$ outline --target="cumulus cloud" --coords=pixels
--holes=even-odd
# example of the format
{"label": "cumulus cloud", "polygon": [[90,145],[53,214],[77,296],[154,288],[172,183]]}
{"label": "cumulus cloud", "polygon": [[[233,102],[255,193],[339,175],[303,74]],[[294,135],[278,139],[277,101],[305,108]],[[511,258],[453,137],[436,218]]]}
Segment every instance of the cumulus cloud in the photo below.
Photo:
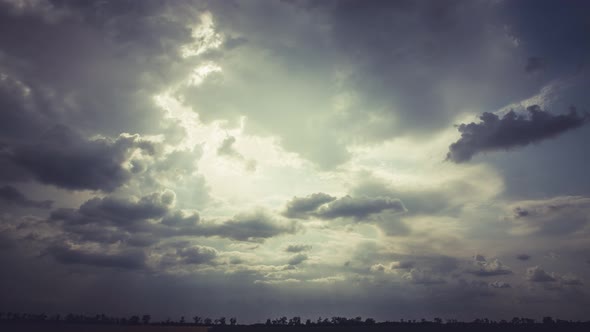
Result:
{"label": "cumulus cloud", "polygon": [[317,216],[324,219],[331,219],[344,217],[353,218],[357,220],[361,220],[366,218],[373,214],[377,214],[383,211],[387,210],[395,212],[407,212],[402,202],[398,199],[394,199],[386,197],[368,198],[370,197],[357,197],[346,196],[320,207],[317,211]]}
{"label": "cumulus cloud", "polygon": [[68,127],[56,126],[46,133],[38,142],[21,144],[13,147],[4,152],[3,157],[30,173],[31,177],[42,183],[50,184],[67,189],[78,190],[88,189],[95,190],[112,191],[128,181],[132,175],[132,170],[125,167],[125,163],[130,159],[132,153],[138,150],[148,154],[154,154],[154,144],[141,139],[138,135],[121,134],[117,139],[102,138],[94,139],[87,139]]}
{"label": "cumulus cloud", "polygon": [[305,218],[310,216],[314,212],[322,205],[330,202],[336,200],[336,197],[331,196],[327,194],[319,192],[321,193],[315,193],[305,197],[295,197],[287,203],[283,215],[290,218]]}
{"label": "cumulus cloud", "polygon": [[511,149],[517,147],[524,146],[557,136],[567,131],[580,127],[588,122],[589,117],[587,113],[580,114],[572,107],[567,114],[554,115],[542,110],[538,105],[527,106],[528,116],[520,115],[513,111],[508,112],[501,118],[495,114],[486,112],[480,117],[481,123],[461,124],[457,127],[462,136],[458,141],[450,145],[447,159],[456,163],[468,162],[477,153]]}
{"label": "cumulus cloud", "polygon": [[386,197],[369,197],[365,196],[353,197],[348,195],[340,198],[338,198],[322,193],[316,193],[309,196],[301,198],[295,197],[288,203],[283,213],[286,217],[293,218],[304,218],[313,217],[321,219],[351,218],[360,221],[377,214],[387,211],[395,213],[402,213],[407,211],[402,202],[398,199]]}
{"label": "cumulus cloud", "polygon": [[544,269],[539,266],[535,266],[527,269],[525,277],[526,280],[532,283],[539,283],[543,285],[544,289],[554,291],[562,291],[568,289],[576,288],[582,286],[583,284],[582,280],[577,276],[571,273],[562,274],[553,272],[548,274]]}
{"label": "cumulus cloud", "polygon": [[295,233],[297,230],[297,224],[292,221],[281,220],[262,210],[257,210],[253,212],[239,214],[219,225],[215,225],[205,226],[203,231],[211,235],[230,238],[241,241],[258,241],[283,234]]}
{"label": "cumulus cloud", "polygon": [[210,247],[195,245],[178,249],[177,250],[177,255],[181,258],[183,263],[190,264],[199,264],[210,263],[213,259],[217,257],[218,253],[216,249]]}
{"label": "cumulus cloud", "polygon": [[429,285],[446,283],[446,280],[430,271],[426,270],[416,269],[412,269],[403,275],[403,279],[407,280],[412,283],[417,284]]}
{"label": "cumulus cloud", "polygon": [[49,200],[39,201],[29,199],[17,189],[14,186],[7,185],[0,188],[0,204],[14,205],[24,207],[28,207],[44,209],[50,209],[54,201]]}
{"label": "cumulus cloud", "polygon": [[486,260],[484,256],[479,254],[474,256],[473,263],[474,267],[466,272],[473,274],[477,276],[485,277],[502,275],[511,274],[512,272],[509,267],[505,265],[497,259],[490,261]]}
{"label": "cumulus cloud", "polygon": [[536,266],[534,267],[527,268],[526,273],[526,280],[530,281],[531,282],[553,282],[557,280],[540,267]]}
{"label": "cumulus cloud", "polygon": [[197,212],[188,213],[174,208],[175,194],[171,191],[164,191],[147,195],[138,199],[117,198],[108,196],[103,198],[93,198],[84,203],[77,209],[57,209],[51,213],[49,220],[67,234],[71,240],[86,242],[103,243],[107,244],[120,242],[126,245],[140,247],[148,247],[165,239],[185,236],[218,237],[241,241],[250,241],[261,242],[266,239],[284,234],[291,234],[296,232],[298,228],[295,221],[283,220],[273,216],[270,212],[259,210],[252,212],[239,214],[228,220],[222,221],[214,221],[202,220]]}

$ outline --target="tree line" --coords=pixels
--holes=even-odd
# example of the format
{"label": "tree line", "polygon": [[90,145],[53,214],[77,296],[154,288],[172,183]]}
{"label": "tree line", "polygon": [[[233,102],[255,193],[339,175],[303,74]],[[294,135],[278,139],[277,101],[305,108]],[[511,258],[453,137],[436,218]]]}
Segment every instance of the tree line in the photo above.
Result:
{"label": "tree line", "polygon": [[[208,326],[238,326],[237,318],[233,317],[228,319],[224,316],[214,319],[197,315],[188,320],[183,316],[176,320],[170,318],[154,323],[150,314],[138,315],[133,315],[129,317],[116,317],[103,314],[87,315],[70,313],[63,316],[59,314],[48,315],[44,313],[39,314],[10,312],[0,312],[0,322],[33,322],[101,324],[124,325],[179,325]],[[268,318],[265,323],[250,324],[249,326],[343,326],[357,326],[414,324],[431,325],[450,324],[497,325],[525,326],[536,324],[590,324],[590,321],[583,322],[554,319],[548,316],[543,318],[539,322],[534,319],[522,317],[515,317],[510,320],[493,320],[486,318],[479,318],[469,322],[461,322],[455,319],[449,319],[435,318],[431,320],[422,319],[418,320],[407,320],[378,322],[372,318],[363,318],[359,316],[352,318],[338,316],[321,318],[314,320],[308,319],[304,322],[300,316],[289,317],[283,316],[274,319]]]}

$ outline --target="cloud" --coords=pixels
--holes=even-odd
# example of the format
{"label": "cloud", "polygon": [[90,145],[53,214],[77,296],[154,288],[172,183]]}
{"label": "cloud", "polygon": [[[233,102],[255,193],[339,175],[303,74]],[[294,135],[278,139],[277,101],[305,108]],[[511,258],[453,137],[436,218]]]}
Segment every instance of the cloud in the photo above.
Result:
{"label": "cloud", "polygon": [[394,199],[386,197],[368,198],[370,197],[357,197],[346,196],[320,207],[317,211],[317,216],[323,219],[346,218],[353,218],[357,220],[365,219],[371,215],[379,213],[386,210],[401,213],[407,211],[402,202],[398,199]]}
{"label": "cloud", "polygon": [[50,221],[60,223],[64,230],[81,237],[80,239],[98,241],[105,240],[109,242],[123,240],[129,243],[150,245],[162,239],[189,235],[209,237],[214,236],[241,241],[254,241],[259,242],[278,235],[295,233],[298,229],[296,221],[279,219],[269,212],[259,209],[252,212],[238,214],[232,218],[223,222],[202,220],[197,212],[187,213],[174,209],[175,199],[174,191],[166,191],[153,193],[137,199],[119,198],[115,197],[93,198],[82,204],[79,209],[58,209],[53,211],[50,216]]}
{"label": "cloud", "polygon": [[128,269],[142,269],[146,268],[146,257],[143,251],[133,251],[109,254],[105,253],[72,248],[65,246],[52,246],[47,249],[47,253],[55,258],[59,262],[65,264],[74,264],[89,265],[99,267],[119,268]]}
{"label": "cloud", "polygon": [[467,271],[468,273],[473,274],[477,276],[484,277],[503,275],[512,274],[510,268],[497,259],[491,261],[487,261],[485,257],[479,254],[474,257],[473,264],[475,268]]}
{"label": "cloud", "polygon": [[177,255],[181,258],[183,263],[188,264],[201,264],[210,263],[213,259],[217,257],[218,253],[216,249],[210,247],[195,245],[178,249],[177,250]]}
{"label": "cloud", "polygon": [[413,261],[399,261],[397,262],[392,262],[390,266],[390,269],[410,269],[414,267],[415,266],[415,262]]}
{"label": "cloud", "polygon": [[294,266],[294,265],[298,265],[307,260],[308,259],[308,255],[301,253],[300,253],[293,256],[288,260],[288,264]]}
{"label": "cloud", "polygon": [[311,245],[299,244],[290,244],[292,245],[288,245],[285,249],[286,252],[295,253],[299,253],[305,251],[311,250],[312,246]]}
{"label": "cloud", "polygon": [[426,270],[416,269],[411,269],[410,271],[403,275],[403,279],[410,281],[411,283],[418,284],[428,285],[441,284],[446,283],[446,280],[441,277],[436,275],[430,271]]}
{"label": "cloud", "polygon": [[561,284],[569,286],[579,286],[583,285],[583,284],[582,280],[578,277],[574,275],[570,274],[568,274],[564,275],[558,276],[558,279]]}
{"label": "cloud", "polygon": [[510,288],[511,288],[511,285],[508,283],[500,281],[496,281],[489,283],[489,286],[493,288],[503,289]]}
{"label": "cloud", "polygon": [[287,203],[283,215],[289,218],[307,218],[314,212],[322,205],[336,200],[336,197],[331,196],[327,194],[321,192],[312,194],[306,197],[298,198],[300,197],[295,197]]}
{"label": "cloud", "polygon": [[261,210],[257,210],[253,212],[239,214],[219,225],[214,226],[210,226],[205,229],[209,234],[233,239],[241,241],[258,241],[283,234],[291,234],[297,232],[296,222],[280,220],[270,215],[270,213]]}
{"label": "cloud", "polygon": [[358,221],[362,220],[374,215],[387,211],[395,213],[402,213],[407,211],[400,200],[387,197],[368,197],[364,196],[356,197],[346,196],[338,198],[322,193],[316,193],[302,198],[294,197],[291,201],[287,202],[283,215],[289,218],[306,218],[313,217],[321,219],[352,218]]}
{"label": "cloud", "polygon": [[114,225],[124,230],[130,230],[134,231],[141,230],[143,226],[149,226],[146,221],[152,219],[158,220],[166,215],[172,208],[174,204],[174,193],[170,191],[165,191],[161,193],[156,192],[138,199],[108,197],[100,198],[92,198],[81,205],[78,210],[68,209],[59,209],[52,212],[50,219],[57,221],[61,220],[65,222],[67,226],[72,226],[90,224],[96,224],[104,226]]}
{"label": "cloud", "polygon": [[461,124],[457,127],[462,136],[458,141],[450,145],[447,159],[457,163],[467,162],[477,153],[512,149],[512,148],[524,146],[557,136],[570,130],[580,127],[588,122],[589,117],[587,113],[580,114],[573,108],[566,114],[554,115],[544,111],[537,105],[527,107],[528,116],[519,115],[512,111],[508,112],[501,118],[495,114],[486,112],[480,117],[481,123]]}
{"label": "cloud", "polygon": [[590,220],[589,216],[590,208],[590,198],[582,196],[560,196],[547,199],[519,201],[511,204],[507,207],[507,213],[506,220],[510,222],[512,227],[511,231],[516,234],[528,235],[529,234],[541,234],[549,236],[560,236],[577,232],[584,231]]}
{"label": "cloud", "polygon": [[27,197],[14,187],[9,185],[5,185],[7,186],[0,187],[0,204],[16,205],[16,206],[37,208],[42,209],[50,209],[53,203],[54,202],[50,200],[38,201],[28,199]]}
{"label": "cloud", "polygon": [[91,140],[83,138],[80,134],[67,127],[61,126],[56,126],[46,133],[38,142],[21,144],[9,149],[6,157],[13,163],[29,172],[33,178],[44,184],[51,184],[65,189],[80,190],[86,189],[95,190],[112,191],[131,179],[132,171],[123,165],[130,159],[133,152],[138,151],[148,154],[153,154],[155,149],[152,143],[143,140],[137,135],[121,134],[117,139],[101,138]]}
{"label": "cloud", "polygon": [[525,261],[529,260],[531,257],[530,255],[526,254],[518,254],[516,257],[518,260]]}
{"label": "cloud", "polygon": [[256,161],[252,159],[248,159],[243,156],[240,152],[238,152],[234,146],[236,139],[234,136],[229,136],[224,139],[222,143],[217,150],[217,154],[221,156],[227,156],[243,162],[245,166],[247,171],[256,171]]}
{"label": "cloud", "polygon": [[526,273],[526,280],[527,280],[531,282],[555,282],[556,280],[555,278],[544,271],[541,267],[537,266],[533,267],[527,268]]}

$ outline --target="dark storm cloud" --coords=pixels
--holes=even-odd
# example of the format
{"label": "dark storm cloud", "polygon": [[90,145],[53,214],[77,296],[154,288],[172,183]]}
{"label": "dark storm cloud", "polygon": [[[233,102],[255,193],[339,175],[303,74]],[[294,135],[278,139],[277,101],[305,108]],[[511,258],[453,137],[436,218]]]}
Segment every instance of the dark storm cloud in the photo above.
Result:
{"label": "dark storm cloud", "polygon": [[531,257],[530,255],[526,254],[518,254],[516,257],[518,260],[525,261],[529,260]]}
{"label": "dark storm cloud", "polygon": [[567,114],[554,115],[542,110],[539,106],[534,105],[527,108],[528,116],[516,114],[514,111],[510,111],[501,118],[497,115],[486,112],[480,117],[481,123],[460,124],[458,129],[462,137],[456,142],[450,145],[447,159],[457,163],[467,162],[477,153],[501,150],[508,150],[555,137],[567,131],[580,127],[588,122],[589,117],[587,113],[580,114],[572,107]]}
{"label": "dark storm cloud", "polygon": [[327,194],[321,192],[312,194],[306,197],[295,197],[288,202],[283,215],[290,218],[305,218],[309,216],[309,214],[313,212],[322,205],[330,202],[336,200],[336,197],[331,196]]}
{"label": "dark storm cloud", "polygon": [[100,252],[96,252],[79,249],[75,249],[64,246],[52,246],[47,249],[47,253],[55,258],[59,262],[65,264],[78,264],[95,266],[100,267],[105,267],[129,269],[142,269],[146,267],[145,261],[146,257],[143,251],[133,251],[109,254]]}
{"label": "dark storm cloud", "polygon": [[152,143],[143,140],[137,135],[121,135],[116,139],[100,138],[92,140],[86,139],[68,127],[56,126],[42,136],[39,141],[32,143],[19,144],[7,150],[3,156],[15,165],[22,168],[28,172],[32,178],[42,183],[54,185],[65,189],[80,190],[88,189],[95,190],[112,191],[126,182],[131,178],[132,172],[123,165],[135,150],[140,150],[147,154],[153,154],[155,149]]}
{"label": "dark storm cloud", "polygon": [[25,207],[30,207],[44,209],[50,209],[53,203],[51,200],[37,201],[29,199],[23,194],[18,190],[12,186],[8,185],[6,186],[0,187],[0,205],[3,204],[15,205]]}
{"label": "dark storm cloud", "polygon": [[[60,123],[82,129],[87,133],[114,136],[122,132],[153,132],[160,124],[161,112],[154,103],[152,97],[178,78],[180,73],[185,72],[190,64],[183,62],[176,50],[183,44],[191,41],[190,31],[186,26],[187,21],[194,18],[189,12],[197,10],[197,6],[181,9],[185,14],[176,16],[163,13],[166,9],[173,10],[179,9],[164,4],[150,1],[133,2],[121,1],[56,2],[40,1],[46,5],[24,7],[5,2],[0,3],[0,48],[2,52],[0,59],[0,74],[22,86],[19,100],[13,99],[12,106],[0,113],[0,119],[6,120],[5,115],[14,127],[11,131],[22,137],[32,133],[37,126],[44,130],[53,124]],[[70,53],[71,45],[78,46]],[[18,128],[27,129],[19,134]],[[18,38],[14,37],[14,31],[18,31]],[[7,102],[0,99],[0,106]],[[8,126],[3,120],[1,127]]]}

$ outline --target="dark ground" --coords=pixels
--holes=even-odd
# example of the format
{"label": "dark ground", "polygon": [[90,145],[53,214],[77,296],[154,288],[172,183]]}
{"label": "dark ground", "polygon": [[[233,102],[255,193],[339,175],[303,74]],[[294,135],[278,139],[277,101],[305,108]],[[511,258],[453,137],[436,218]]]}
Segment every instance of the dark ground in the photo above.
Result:
{"label": "dark ground", "polygon": [[210,327],[185,325],[181,326],[149,325],[111,325],[89,324],[21,322],[0,322],[0,331],[5,332],[89,332],[138,332],[142,331],[153,332],[250,332],[258,331],[267,332],[348,332],[374,331],[378,332],[382,331],[419,332],[447,332],[462,331],[485,332],[500,331],[504,332],[519,331],[543,332],[548,331],[590,331],[590,324],[582,323],[552,324],[528,324],[524,325],[506,324],[478,324],[468,323],[446,324],[379,324],[368,326],[271,326],[261,325],[239,326],[214,326]]}

